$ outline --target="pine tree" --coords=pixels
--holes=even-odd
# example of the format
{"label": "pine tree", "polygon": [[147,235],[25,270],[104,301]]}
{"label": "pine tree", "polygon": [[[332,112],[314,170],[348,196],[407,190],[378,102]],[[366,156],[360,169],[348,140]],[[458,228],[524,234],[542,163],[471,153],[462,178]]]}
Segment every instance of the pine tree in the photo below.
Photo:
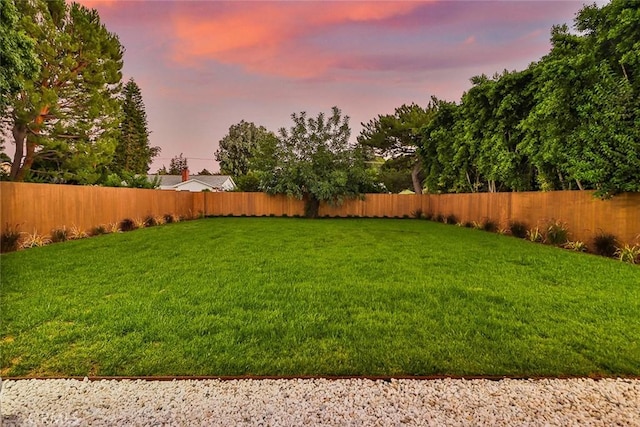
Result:
{"label": "pine tree", "polygon": [[116,96],[120,88],[123,49],[116,35],[107,31],[97,12],[75,3],[68,4],[63,0],[23,0],[15,3],[20,17],[19,25],[28,37],[36,40],[35,51],[41,68],[33,80],[21,75],[20,90],[8,99],[11,109],[10,124],[16,147],[11,173],[12,180],[21,181],[28,177],[32,166],[37,159],[43,160],[42,164],[49,164],[52,158],[59,167],[55,170],[41,170],[44,179],[66,182],[93,183],[101,176],[100,169],[106,167],[112,160],[116,142],[120,103]]}
{"label": "pine tree", "polygon": [[146,174],[149,169],[151,161],[160,153],[160,147],[149,147],[149,135],[146,112],[140,88],[132,78],[125,85],[122,92],[123,102],[122,107],[123,117],[120,126],[120,135],[117,146],[112,167],[113,171],[118,173],[125,172],[136,174]]}

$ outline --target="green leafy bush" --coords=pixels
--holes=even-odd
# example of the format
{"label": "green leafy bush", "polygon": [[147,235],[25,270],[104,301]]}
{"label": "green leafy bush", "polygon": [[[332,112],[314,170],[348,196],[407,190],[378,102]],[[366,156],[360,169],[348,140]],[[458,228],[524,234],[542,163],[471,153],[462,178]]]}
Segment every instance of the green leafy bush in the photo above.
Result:
{"label": "green leafy bush", "polygon": [[514,221],[509,223],[509,229],[512,236],[519,238],[526,238],[527,236],[528,227],[525,223],[517,221]]}
{"label": "green leafy bush", "polygon": [[607,233],[601,233],[596,235],[594,239],[594,250],[596,254],[607,257],[614,257],[618,248],[616,247],[617,239],[613,234]]}

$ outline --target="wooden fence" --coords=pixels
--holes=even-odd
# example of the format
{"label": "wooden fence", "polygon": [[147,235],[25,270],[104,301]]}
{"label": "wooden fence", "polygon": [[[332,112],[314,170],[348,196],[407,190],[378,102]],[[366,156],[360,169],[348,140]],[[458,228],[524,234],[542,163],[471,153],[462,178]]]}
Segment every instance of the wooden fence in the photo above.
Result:
{"label": "wooden fence", "polygon": [[[0,231],[12,227],[27,233],[50,234],[52,229],[64,227],[88,230],[97,225],[115,223],[125,218],[142,219],[149,215],[156,216],[171,214],[191,218],[202,216],[271,216],[303,216],[305,202],[284,196],[271,196],[261,193],[195,193],[170,191],[22,183],[0,182]],[[348,200],[338,207],[321,204],[319,216],[392,217],[412,216],[419,211],[436,215],[455,215],[460,222],[493,220],[505,229],[511,220],[523,222],[529,227],[543,227],[553,220],[565,222],[571,233],[571,239],[589,243],[598,232],[615,234],[621,243],[634,243],[640,240],[640,193],[625,193],[608,200],[594,199],[592,191],[565,191],[558,192],[485,193],[434,195],[407,195],[369,194],[362,200]]]}

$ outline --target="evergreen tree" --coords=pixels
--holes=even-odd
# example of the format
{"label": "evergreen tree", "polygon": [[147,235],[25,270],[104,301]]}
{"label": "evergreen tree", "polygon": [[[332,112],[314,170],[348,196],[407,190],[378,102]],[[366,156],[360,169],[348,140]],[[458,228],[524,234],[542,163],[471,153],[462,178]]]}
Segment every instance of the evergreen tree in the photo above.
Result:
{"label": "evergreen tree", "polygon": [[116,144],[117,129],[120,121],[120,102],[117,97],[120,87],[123,49],[116,35],[108,32],[100,20],[98,13],[76,3],[67,4],[64,0],[22,0],[15,3],[20,17],[19,25],[28,36],[36,41],[35,51],[41,66],[37,76],[33,80],[21,75],[20,90],[8,99],[11,113],[10,120],[16,147],[10,178],[19,181],[26,179],[37,157],[61,159],[58,170],[41,170],[42,179],[81,183],[92,183],[98,180],[112,159]]}
{"label": "evergreen tree", "polygon": [[172,158],[170,162],[170,167],[166,174],[173,175],[180,175],[182,171],[188,169],[187,158],[184,158],[181,152],[180,155]]}
{"label": "evergreen tree", "polygon": [[132,78],[125,85],[122,92],[123,101],[122,106],[123,117],[120,126],[120,134],[114,157],[112,168],[114,172],[119,173],[126,172],[134,174],[146,174],[149,169],[151,161],[160,153],[160,147],[149,147],[149,133],[147,125],[147,118],[140,88]]}

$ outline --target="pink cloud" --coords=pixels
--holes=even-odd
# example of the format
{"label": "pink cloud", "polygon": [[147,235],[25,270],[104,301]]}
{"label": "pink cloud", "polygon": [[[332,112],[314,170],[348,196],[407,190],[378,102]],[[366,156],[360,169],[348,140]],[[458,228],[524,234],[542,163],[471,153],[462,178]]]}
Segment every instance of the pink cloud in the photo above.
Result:
{"label": "pink cloud", "polygon": [[310,2],[280,3],[255,3],[239,3],[211,4],[204,8],[197,8],[200,13],[194,14],[192,8],[174,16],[173,22],[176,39],[170,57],[179,64],[192,65],[212,60],[222,63],[236,65],[250,72],[289,77],[308,78],[320,75],[336,63],[335,52],[330,53],[308,42],[314,35],[321,34],[343,24],[375,22],[409,13],[425,3],[411,2],[377,2],[373,3],[353,2]]}

